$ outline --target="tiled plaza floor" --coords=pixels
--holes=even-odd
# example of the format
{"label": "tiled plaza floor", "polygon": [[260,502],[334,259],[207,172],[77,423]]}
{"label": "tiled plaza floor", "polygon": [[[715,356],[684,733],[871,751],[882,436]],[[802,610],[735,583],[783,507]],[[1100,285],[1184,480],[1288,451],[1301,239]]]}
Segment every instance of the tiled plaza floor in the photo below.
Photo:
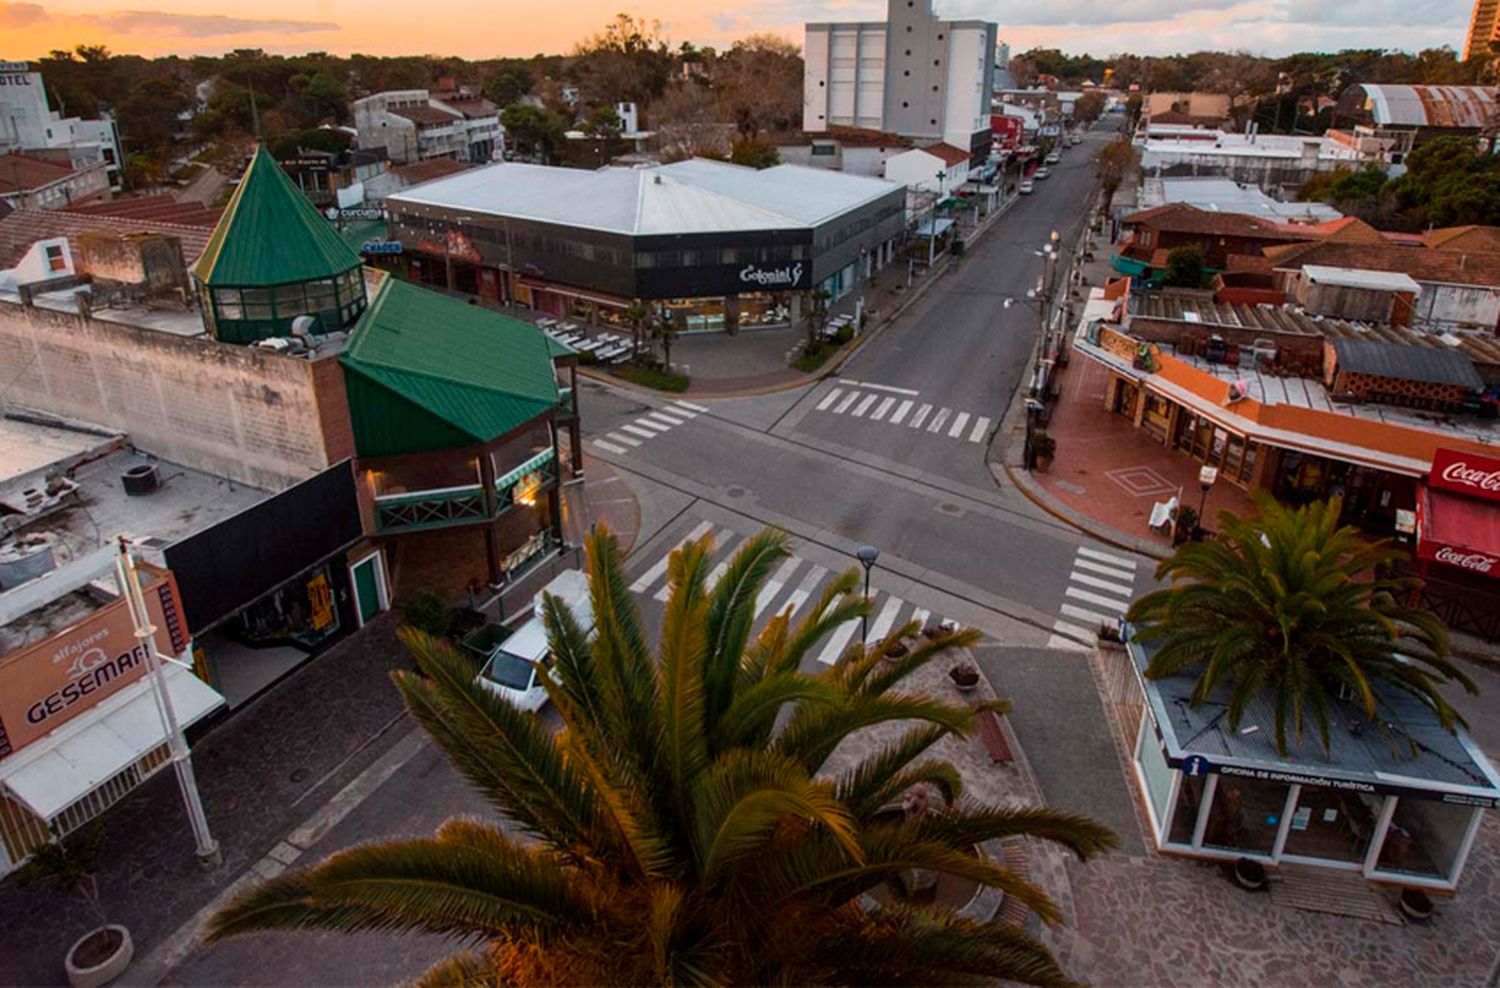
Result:
{"label": "tiled plaza floor", "polygon": [[[1167,500],[1182,490],[1180,503],[1198,510],[1202,494],[1198,482],[1199,463],[1190,457],[1162,445],[1147,432],[1133,428],[1129,421],[1104,409],[1104,398],[1108,372],[1095,362],[1075,355],[1061,377],[1062,395],[1053,409],[1047,431],[1057,440],[1056,455],[1047,473],[1033,472],[1031,479],[1062,504],[1107,528],[1169,548],[1169,538],[1150,531],[1149,520],[1153,505]],[[1213,529],[1218,512],[1225,509],[1241,515],[1253,512],[1253,501],[1241,490],[1225,480],[1215,485],[1207,497],[1206,526]]]}

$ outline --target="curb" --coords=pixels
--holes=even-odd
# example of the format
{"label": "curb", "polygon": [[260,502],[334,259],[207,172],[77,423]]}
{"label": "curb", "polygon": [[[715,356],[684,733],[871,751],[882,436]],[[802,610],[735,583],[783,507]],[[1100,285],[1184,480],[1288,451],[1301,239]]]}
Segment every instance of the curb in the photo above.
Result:
{"label": "curb", "polygon": [[[1167,558],[1171,554],[1160,546],[1137,538],[1096,522],[1084,515],[1057,502],[1023,470],[1017,471],[1008,463],[1000,463],[1001,467],[1013,486],[1032,502],[1052,517],[1077,530],[1097,540],[1121,549],[1160,560]],[[992,463],[991,468],[993,474],[996,464]]]}

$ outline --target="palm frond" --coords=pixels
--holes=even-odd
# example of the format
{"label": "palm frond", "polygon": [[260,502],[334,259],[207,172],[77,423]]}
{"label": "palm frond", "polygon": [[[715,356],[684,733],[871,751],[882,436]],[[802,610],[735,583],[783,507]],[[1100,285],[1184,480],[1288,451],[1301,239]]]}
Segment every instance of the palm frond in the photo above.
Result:
{"label": "palm frond", "polygon": [[716,718],[731,702],[735,680],[755,616],[755,602],[773,566],[788,555],[787,536],[781,532],[767,529],[746,540],[736,553],[713,590],[707,616],[707,639],[708,657],[705,670],[706,703],[710,716]]}
{"label": "palm frond", "polygon": [[966,736],[972,731],[974,714],[971,709],[923,696],[889,693],[879,696],[854,695],[839,704],[798,708],[772,744],[773,749],[799,762],[809,772],[816,773],[841,742],[856,731],[883,723],[910,720],[941,726],[951,733]]}

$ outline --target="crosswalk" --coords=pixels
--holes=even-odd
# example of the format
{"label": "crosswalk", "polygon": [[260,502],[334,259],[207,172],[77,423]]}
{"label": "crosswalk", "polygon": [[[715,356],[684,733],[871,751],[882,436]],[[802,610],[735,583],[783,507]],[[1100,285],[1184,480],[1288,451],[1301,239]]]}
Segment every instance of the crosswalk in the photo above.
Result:
{"label": "crosswalk", "polygon": [[[755,601],[755,632],[775,615],[788,613],[794,624],[805,616],[804,609],[822,593],[825,585],[839,574],[827,567],[793,554],[780,563],[772,572]],[[718,584],[744,537],[730,528],[700,520],[672,544],[664,546],[630,585],[631,592],[645,599],[664,604],[671,593],[667,573],[671,552],[710,533],[714,536],[714,553],[707,581],[710,588]],[[873,607],[869,620],[869,641],[874,642],[883,638],[894,628],[914,619],[923,627],[943,622],[943,618],[872,585],[871,596]],[[812,653],[819,664],[832,665],[854,643],[861,629],[861,621],[843,623]]]}
{"label": "crosswalk", "polygon": [[663,408],[655,409],[603,436],[591,440],[593,445],[607,452],[619,455],[627,454],[630,450],[678,425],[709,411],[706,407],[682,400],[676,400]]}
{"label": "crosswalk", "polygon": [[1124,556],[1087,547],[1079,547],[1075,552],[1072,569],[1059,610],[1061,616],[1054,624],[1048,647],[1069,651],[1088,652],[1096,640],[1099,627],[1104,624],[1113,625],[1128,609],[1135,594],[1134,585],[1137,573],[1137,562]]}
{"label": "crosswalk", "polygon": [[858,382],[840,380],[837,385],[823,395],[814,407],[816,411],[859,418],[926,433],[936,437],[979,444],[987,438],[993,419],[920,400],[920,392]]}

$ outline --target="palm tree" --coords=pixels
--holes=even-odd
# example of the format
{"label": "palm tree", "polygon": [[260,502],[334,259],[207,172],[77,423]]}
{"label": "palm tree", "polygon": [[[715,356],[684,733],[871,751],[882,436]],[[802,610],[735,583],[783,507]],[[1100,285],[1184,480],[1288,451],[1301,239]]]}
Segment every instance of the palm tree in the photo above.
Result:
{"label": "palm tree", "polygon": [[1288,723],[1299,743],[1307,720],[1315,723],[1325,752],[1329,750],[1329,714],[1340,696],[1355,700],[1366,718],[1395,718],[1377,686],[1413,695],[1430,707],[1449,731],[1464,721],[1439,692],[1443,682],[1454,681],[1475,693],[1475,684],[1447,658],[1447,630],[1435,616],[1400,605],[1418,581],[1386,575],[1403,552],[1383,542],[1368,543],[1353,526],[1339,527],[1342,506],[1339,497],[1291,511],[1261,491],[1257,494],[1258,517],[1241,519],[1228,512],[1220,513],[1221,534],[1215,542],[1184,544],[1157,568],[1156,577],[1174,584],[1138,599],[1128,614],[1138,640],[1162,642],[1145,674],[1157,679],[1196,669],[1195,704],[1210,700],[1221,687],[1228,689],[1228,725],[1235,731],[1250,701],[1268,691],[1275,711],[1275,744],[1280,755],[1288,754]]}
{"label": "palm tree", "polygon": [[[1060,912],[1039,887],[973,851],[980,842],[1023,835],[1056,842],[1085,858],[1115,845],[1111,832],[1086,818],[1041,807],[997,808],[964,801],[954,766],[926,754],[943,738],[966,736],[976,711],[898,689],[907,675],[978,634],[957,632],[908,650],[854,647],[834,666],[813,676],[799,670],[805,656],[834,629],[869,613],[853,570],[837,577],[799,625],[778,614],[752,639],[756,602],[770,570],[787,555],[785,536],[767,531],[747,541],[710,591],[706,578],[713,545],[706,537],[669,557],[670,594],[654,658],[628,588],[616,539],[603,529],[589,537],[587,563],[596,625],[592,634],[554,597],[543,601],[555,661],[544,682],[564,725],[558,734],[474,682],[476,667],[446,644],[412,630],[404,634],[421,672],[394,676],[410,711],[509,825],[451,819],[430,839],[393,841],[344,850],[309,870],[279,876],[239,896],[212,920],[211,941],[255,930],[304,928],[441,933],[483,948],[448,959],[427,973],[426,984],[950,983],[1002,979],[1041,985],[1068,983],[1048,949],[1016,928],[965,920],[943,907],[865,894],[899,882],[917,868],[1001,889],[1052,923]],[[905,732],[849,769],[831,773],[829,757],[851,734],[899,722]],[[919,784],[942,795],[910,821],[892,806]],[[894,643],[917,632],[914,621],[887,638]]]}

